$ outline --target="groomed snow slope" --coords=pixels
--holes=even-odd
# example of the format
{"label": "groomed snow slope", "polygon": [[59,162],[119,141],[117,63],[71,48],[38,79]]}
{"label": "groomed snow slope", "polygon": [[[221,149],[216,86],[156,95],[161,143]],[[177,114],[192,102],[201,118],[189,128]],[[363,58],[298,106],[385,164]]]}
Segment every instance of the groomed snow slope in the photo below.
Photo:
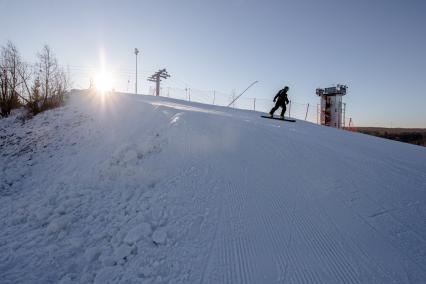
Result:
{"label": "groomed snow slope", "polygon": [[288,123],[260,118],[258,113],[145,96],[113,95],[103,98],[83,92],[74,92],[65,107],[40,114],[23,125],[13,117],[0,120],[0,283],[308,283],[426,283],[426,148],[396,142],[319,126],[304,122]]}

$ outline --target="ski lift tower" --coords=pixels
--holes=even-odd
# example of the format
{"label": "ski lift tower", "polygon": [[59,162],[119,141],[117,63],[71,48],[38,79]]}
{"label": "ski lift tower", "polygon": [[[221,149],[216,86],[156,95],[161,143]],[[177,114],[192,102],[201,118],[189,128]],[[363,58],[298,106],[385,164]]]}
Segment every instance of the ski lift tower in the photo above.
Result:
{"label": "ski lift tower", "polygon": [[346,94],[348,86],[344,85],[339,85],[339,84],[333,87],[323,88],[325,89],[317,88],[316,93],[321,99],[320,119],[321,125],[323,125],[338,128],[342,128],[344,125],[344,119],[342,119],[342,114],[344,111],[344,105],[342,102],[342,97]]}

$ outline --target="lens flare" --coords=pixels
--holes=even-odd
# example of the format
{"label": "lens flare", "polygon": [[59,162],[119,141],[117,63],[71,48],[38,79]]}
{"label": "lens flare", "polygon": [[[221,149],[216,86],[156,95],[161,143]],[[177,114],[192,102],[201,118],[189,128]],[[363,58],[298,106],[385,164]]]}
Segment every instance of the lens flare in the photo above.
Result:
{"label": "lens flare", "polygon": [[109,93],[113,90],[113,81],[114,79],[111,72],[108,71],[106,57],[105,51],[102,47],[99,52],[99,59],[100,67],[96,73],[95,71],[94,80],[94,86],[98,92],[99,93],[103,95],[105,95]]}

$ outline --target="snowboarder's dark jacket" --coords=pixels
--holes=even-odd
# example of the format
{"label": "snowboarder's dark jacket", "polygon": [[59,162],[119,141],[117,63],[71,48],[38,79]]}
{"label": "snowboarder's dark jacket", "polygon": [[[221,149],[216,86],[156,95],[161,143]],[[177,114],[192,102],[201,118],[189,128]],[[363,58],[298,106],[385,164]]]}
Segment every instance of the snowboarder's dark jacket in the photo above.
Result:
{"label": "snowboarder's dark jacket", "polygon": [[283,89],[281,89],[276,95],[274,98],[274,103],[278,98],[277,105],[281,105],[288,104],[289,102],[287,95],[287,90]]}

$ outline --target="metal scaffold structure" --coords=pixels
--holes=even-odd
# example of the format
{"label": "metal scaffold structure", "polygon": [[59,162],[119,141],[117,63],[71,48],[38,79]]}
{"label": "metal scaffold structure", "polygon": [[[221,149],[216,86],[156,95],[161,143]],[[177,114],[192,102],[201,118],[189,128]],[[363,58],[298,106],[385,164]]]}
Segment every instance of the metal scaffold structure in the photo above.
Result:
{"label": "metal scaffold structure", "polygon": [[342,103],[342,98],[347,92],[347,85],[339,85],[322,89],[323,88],[316,88],[316,94],[321,98],[320,109],[320,124],[323,125],[332,127],[339,128],[345,127],[345,110],[346,104]]}

